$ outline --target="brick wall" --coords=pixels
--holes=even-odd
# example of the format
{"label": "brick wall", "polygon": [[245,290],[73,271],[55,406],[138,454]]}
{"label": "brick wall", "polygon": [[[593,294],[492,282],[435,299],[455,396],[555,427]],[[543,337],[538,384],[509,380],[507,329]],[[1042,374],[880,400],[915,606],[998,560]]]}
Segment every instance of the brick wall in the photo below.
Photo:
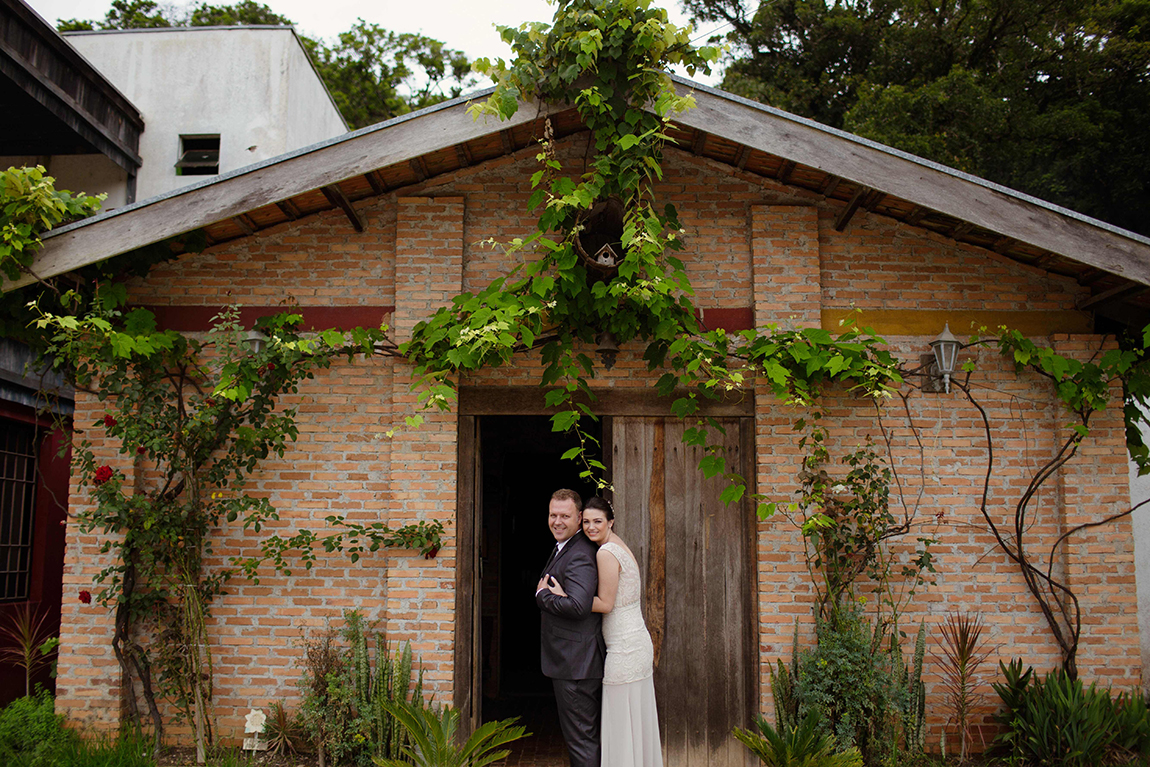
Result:
{"label": "brick wall", "polygon": [[[238,583],[214,607],[210,631],[217,648],[215,712],[221,737],[236,738],[246,709],[297,696],[302,639],[353,606],[385,625],[391,637],[412,639],[428,670],[427,683],[439,701],[452,699],[453,674],[457,419],[453,413],[432,414],[418,432],[401,429],[415,404],[404,363],[376,359],[334,366],[303,386],[290,403],[300,407],[300,439],[283,459],[268,462],[254,483],[284,515],[277,529],[320,527],[331,512],[396,524],[434,518],[448,524],[447,546],[432,561],[407,552],[382,551],[354,563],[331,556],[310,572],[265,576],[259,586]],[[756,324],[818,325],[821,310],[974,309],[1006,313],[1070,310],[1080,292],[1075,284],[863,211],[840,233],[832,228],[838,205],[671,149],[659,198],[677,204],[686,232],[683,257],[703,308],[753,310]],[[476,290],[523,258],[483,242],[529,234],[533,218],[525,209],[534,149],[356,204],[369,225],[357,235],[338,211],[313,216],[161,266],[132,292],[142,304],[179,306],[280,303],[395,306],[394,324],[402,333],[459,289]],[[881,444],[885,426],[916,533],[935,537],[938,574],[911,602],[903,623],[909,634],[920,619],[935,627],[950,611],[979,611],[987,620],[996,660],[1021,656],[1041,670],[1054,666],[1058,654],[1013,565],[995,548],[977,505],[986,459],[985,437],[975,409],[961,396],[914,393],[908,397],[909,422],[900,399],[884,404],[880,421],[872,404],[831,394],[832,449],[837,456],[870,437]],[[1140,681],[1129,525],[1124,523],[1075,536],[1062,567],[1081,592],[1087,616],[1080,666],[1084,677],[1132,687]],[[1033,470],[1053,455],[1066,420],[1042,379],[1015,376],[990,350],[967,351],[979,364],[977,396],[994,421],[996,463],[988,512],[1005,520]],[[98,568],[95,537],[80,535],[73,524],[69,532],[60,692],[61,709],[71,720],[111,727],[119,715],[118,669],[108,646],[109,616],[94,605],[81,605],[73,597]],[[758,597],[763,713],[772,713],[767,672],[775,659],[789,656],[795,620],[809,637],[814,596],[796,530],[778,517],[758,523]],[[1075,522],[1120,509],[1127,496],[1120,412],[1101,413],[1079,460],[1039,497],[1034,538],[1045,543]],[[757,486],[790,501],[800,455],[791,426],[796,414],[764,392],[754,395]],[[638,348],[624,348],[614,370],[597,375],[596,387],[648,387],[652,382]],[[542,369],[537,355],[528,355],[511,368],[476,372],[463,383],[485,386],[533,385]],[[914,361],[941,328],[923,327],[919,332],[887,338],[895,353]],[[928,661],[928,701],[935,735],[941,723],[939,676]],[[228,530],[217,555],[250,549],[256,539]],[[76,424],[94,423],[102,413],[98,401],[80,396]],[[560,154],[569,164],[583,162],[585,137],[560,142]],[[1087,355],[1100,338],[1058,338],[1063,348]],[[86,501],[73,492],[74,511]],[[100,447],[115,462],[114,446]]]}

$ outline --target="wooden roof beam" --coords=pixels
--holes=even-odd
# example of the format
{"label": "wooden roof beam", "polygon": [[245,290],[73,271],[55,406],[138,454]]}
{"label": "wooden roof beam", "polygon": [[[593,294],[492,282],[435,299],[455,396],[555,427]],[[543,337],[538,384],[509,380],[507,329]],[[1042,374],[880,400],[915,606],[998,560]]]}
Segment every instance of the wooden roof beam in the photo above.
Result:
{"label": "wooden roof beam", "polygon": [[873,190],[868,187],[860,185],[846,206],[840,213],[835,222],[834,227],[836,231],[843,231],[855,214],[862,206],[865,198],[868,198]]}
{"label": "wooden roof beam", "polygon": [[926,208],[922,206],[914,206],[907,216],[903,220],[904,223],[911,226],[919,226],[921,222],[930,211]]}
{"label": "wooden roof beam", "polygon": [[1080,302],[1076,307],[1080,310],[1085,310],[1098,308],[1106,304],[1112,304],[1131,297],[1145,293],[1150,288],[1136,283],[1126,282],[1122,284]]}
{"label": "wooden roof beam", "polygon": [[237,225],[242,230],[245,235],[250,236],[255,234],[257,229],[252,221],[247,214],[239,214],[232,217],[231,221]]}
{"label": "wooden roof beam", "polygon": [[331,204],[342,210],[352,225],[356,232],[362,233],[365,229],[365,222],[362,216],[354,208],[351,203],[338,184],[333,184],[322,187],[321,191]]}
{"label": "wooden roof beam", "polygon": [[290,220],[298,220],[302,215],[302,213],[296,204],[290,198],[275,202],[275,204],[284,215]]}
{"label": "wooden roof beam", "polygon": [[745,145],[740,145],[733,163],[738,170],[744,170],[751,153],[751,149]]}
{"label": "wooden roof beam", "polygon": [[469,148],[466,143],[456,145],[455,148],[457,159],[462,167],[467,167],[474,163],[474,160]]}
{"label": "wooden roof beam", "polygon": [[698,129],[696,129],[691,148],[692,153],[698,156],[702,156],[706,141],[707,135],[705,131]]}
{"label": "wooden roof beam", "polygon": [[784,184],[788,183],[790,177],[796,166],[794,161],[784,159],[775,177],[779,182]]}
{"label": "wooden roof beam", "polygon": [[516,149],[514,140],[512,135],[510,129],[504,129],[499,132],[500,138],[502,144],[503,150],[506,154],[512,154]]}
{"label": "wooden roof beam", "polygon": [[386,188],[379,176],[377,171],[371,171],[364,174],[364,176],[375,195],[380,195],[386,193]]}
{"label": "wooden roof beam", "polygon": [[837,175],[828,174],[828,175],[822,186],[820,192],[824,198],[829,198],[841,183],[843,179]]}
{"label": "wooden roof beam", "polygon": [[971,232],[974,228],[973,224],[965,221],[961,221],[949,231],[948,236],[949,238],[957,241]]}
{"label": "wooden roof beam", "polygon": [[417,180],[418,182],[422,182],[431,176],[423,156],[418,156],[411,159],[408,164],[416,174]]}

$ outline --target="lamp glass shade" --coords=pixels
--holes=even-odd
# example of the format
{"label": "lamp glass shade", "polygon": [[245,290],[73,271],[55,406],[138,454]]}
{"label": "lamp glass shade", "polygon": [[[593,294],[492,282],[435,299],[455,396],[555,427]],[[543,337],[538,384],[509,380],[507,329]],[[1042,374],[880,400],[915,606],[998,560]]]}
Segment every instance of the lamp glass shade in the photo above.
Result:
{"label": "lamp glass shade", "polygon": [[941,334],[930,343],[935,356],[939,374],[948,376],[954,372],[956,365],[957,355],[961,342],[950,332],[948,322]]}

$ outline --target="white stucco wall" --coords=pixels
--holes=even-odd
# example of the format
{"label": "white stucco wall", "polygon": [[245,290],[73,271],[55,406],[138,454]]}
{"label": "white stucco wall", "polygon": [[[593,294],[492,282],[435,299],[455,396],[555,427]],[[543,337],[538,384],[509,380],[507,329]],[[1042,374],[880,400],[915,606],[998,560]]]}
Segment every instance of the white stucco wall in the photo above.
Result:
{"label": "white stucco wall", "polygon": [[[1150,503],[1148,506],[1135,511],[1132,516],[1135,547],[1135,566],[1138,600],[1138,619],[1143,668],[1150,669]],[[1131,461],[1130,468],[1130,486],[1131,504],[1135,505],[1150,498],[1150,476],[1138,476],[1136,467]],[[1143,673],[1143,691],[1150,695],[1150,673]],[[1150,434],[1143,434],[1144,439],[1150,438]]]}
{"label": "white stucco wall", "polygon": [[77,192],[84,192],[93,195],[103,193],[108,195],[103,204],[102,211],[125,205],[127,188],[127,171],[102,154],[84,154],[79,155],[29,156],[0,156],[0,168],[42,165],[55,180],[55,188]]}
{"label": "white stucco wall", "polygon": [[179,156],[181,135],[219,134],[221,174],[347,132],[346,126],[291,27],[204,27],[69,33],[66,39],[142,112],[146,127],[139,146],[143,163],[137,179],[136,200],[167,192],[212,176],[178,176],[174,166]]}

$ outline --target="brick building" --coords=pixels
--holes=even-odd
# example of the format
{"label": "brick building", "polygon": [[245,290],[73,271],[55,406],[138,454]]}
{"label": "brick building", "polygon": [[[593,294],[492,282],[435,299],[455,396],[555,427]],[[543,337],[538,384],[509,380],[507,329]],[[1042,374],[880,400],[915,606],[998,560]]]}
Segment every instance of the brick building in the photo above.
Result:
{"label": "brick building", "polygon": [[[697,108],[679,117],[656,196],[676,205],[686,231],[684,260],[707,325],[736,329],[771,323],[835,329],[852,308],[904,359],[917,360],[946,323],[961,336],[973,325],[1015,327],[1068,353],[1089,357],[1116,327],[1146,321],[1140,291],[1150,283],[1150,241],[968,176],[715,90],[697,87]],[[550,490],[577,482],[546,422],[537,355],[526,355],[515,366],[463,379],[457,410],[385,438],[415,406],[406,363],[382,358],[337,365],[306,384],[298,396],[301,435],[282,461],[270,461],[256,482],[280,510],[285,527],[322,527],[328,513],[391,523],[433,518],[447,525],[447,545],[434,560],[386,550],[351,563],[333,555],[308,573],[265,577],[259,586],[237,583],[212,608],[218,733],[237,738],[248,708],[298,696],[302,632],[319,630],[352,606],[381,621],[392,639],[412,639],[437,700],[462,706],[471,717],[504,715],[541,692],[532,590],[547,549],[545,510]],[[535,218],[525,210],[545,115],[552,121],[561,158],[576,166],[587,153],[587,134],[569,108],[530,105],[509,122],[474,121],[458,99],[62,229],[48,238],[34,269],[47,277],[195,229],[205,230],[211,247],[158,267],[132,287],[132,298],[175,330],[203,330],[221,305],[240,303],[247,319],[291,306],[314,328],[389,322],[399,338],[458,291],[479,289],[510,266],[501,250],[480,244],[529,234]],[[782,517],[759,521],[750,502],[723,507],[720,479],[705,480],[637,350],[624,346],[613,369],[596,371],[604,462],[610,467],[621,533],[636,550],[648,578],[647,618],[662,652],[656,677],[668,757],[737,763],[745,757],[728,732],[757,712],[771,713],[768,668],[789,654],[795,620],[809,631],[813,596],[799,532]],[[935,626],[951,610],[981,613],[998,660],[1022,657],[1041,671],[1057,665],[1058,649],[1014,565],[995,547],[978,508],[988,451],[978,412],[961,394],[915,392],[880,411],[843,393],[830,397],[832,447],[839,455],[887,428],[901,485],[897,512],[914,514],[914,535],[934,536],[937,576],[911,600],[904,621]],[[1124,521],[1074,536],[1057,567],[1079,592],[1085,625],[1078,664],[1084,677],[1125,689],[1141,685],[1131,529]],[[977,397],[993,423],[995,466],[990,485],[990,511],[1005,521],[1034,470],[1054,454],[1067,421],[1045,379],[1013,373],[992,350],[971,348],[961,358],[977,360]],[[58,705],[75,722],[112,727],[120,713],[119,671],[108,642],[111,616],[74,598],[98,569],[97,541],[69,528]],[[1126,508],[1129,495],[1121,411],[1098,413],[1088,445],[1043,491],[1031,537],[1048,543],[1069,526]],[[727,427],[727,450],[758,491],[790,500],[801,455],[791,425],[796,414],[759,386],[710,409]],[[942,724],[938,670],[927,660],[928,738],[936,741]],[[241,531],[227,529],[218,556],[252,546]],[[79,396],[76,423],[93,423],[99,404]],[[136,469],[109,445],[105,457],[130,477]],[[73,512],[88,500],[73,486]],[[666,588],[650,588],[654,571]]]}

